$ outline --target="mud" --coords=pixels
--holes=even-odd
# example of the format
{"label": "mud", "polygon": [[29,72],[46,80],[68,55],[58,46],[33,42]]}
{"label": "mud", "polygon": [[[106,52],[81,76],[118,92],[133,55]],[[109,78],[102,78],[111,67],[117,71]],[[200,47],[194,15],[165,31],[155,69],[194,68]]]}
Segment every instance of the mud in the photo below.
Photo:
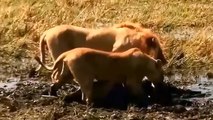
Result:
{"label": "mud", "polygon": [[197,83],[192,85],[187,86],[186,88],[190,89],[191,90],[197,91],[201,91],[201,93],[205,93],[205,96],[200,98],[195,97],[188,100],[194,101],[192,100],[201,101],[213,101],[213,78],[209,79],[207,77],[199,76],[197,79]]}
{"label": "mud", "polygon": [[[121,101],[118,99],[122,98],[126,98],[126,93],[125,89],[117,87],[117,89],[113,90],[113,94],[109,97],[111,101],[107,101],[107,106],[98,105],[92,108],[86,106],[84,102],[80,101],[81,94],[71,94],[78,90],[78,87],[68,84],[62,87],[58,92],[58,97],[51,97],[46,95],[51,85],[49,75],[45,73],[37,75],[33,78],[28,76],[32,67],[36,66],[35,61],[28,58],[15,58],[11,59],[1,59],[0,78],[0,119],[4,120],[15,119],[25,119],[34,120],[41,119],[49,119],[53,120],[58,119],[130,119],[199,119],[213,119],[213,103],[212,99],[213,95],[213,79],[207,76],[206,74],[194,76],[195,75],[176,74],[164,77],[166,82],[157,92],[153,90],[148,90],[151,84],[145,83],[146,89],[149,93],[149,104],[147,108],[139,108],[125,100]],[[119,108],[121,105],[126,105],[125,107]],[[115,107],[117,104],[119,107]]]}
{"label": "mud", "polygon": [[[122,110],[118,108],[113,108],[104,106],[100,106],[92,108],[87,107],[83,102],[79,101],[81,99],[76,99],[81,97],[81,94],[77,94],[74,98],[76,100],[66,102],[65,99],[73,93],[78,89],[76,86],[68,85],[63,86],[63,88],[58,91],[59,97],[50,97],[45,95],[50,87],[50,81],[45,81],[46,77],[26,78],[14,77],[0,83],[0,100],[1,104],[0,113],[0,119],[13,119],[14,117],[18,119],[80,119],[78,118],[85,119],[153,119],[151,118],[160,119],[193,119],[212,118],[213,110],[212,95],[213,89],[212,82],[213,80],[202,76],[195,78],[198,82],[195,84],[183,86],[178,88],[173,85],[169,84],[165,84],[164,89],[169,90],[172,97],[171,104],[159,103],[160,96],[154,98],[156,99],[150,101],[150,103],[147,109],[143,108],[139,108],[129,104],[126,109]],[[123,91],[119,89],[117,93],[113,97],[117,96],[126,97],[121,95]],[[181,77],[177,75],[172,79],[181,79]],[[161,94],[166,92],[160,91],[160,95]]]}

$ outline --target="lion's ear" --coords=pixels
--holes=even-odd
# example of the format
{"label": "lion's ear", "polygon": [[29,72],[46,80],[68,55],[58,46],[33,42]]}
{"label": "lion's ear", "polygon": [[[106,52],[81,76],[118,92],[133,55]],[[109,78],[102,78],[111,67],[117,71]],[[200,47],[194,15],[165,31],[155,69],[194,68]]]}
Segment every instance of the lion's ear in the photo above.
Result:
{"label": "lion's ear", "polygon": [[162,67],[163,64],[161,60],[159,59],[157,59],[156,62],[156,67],[158,68]]}

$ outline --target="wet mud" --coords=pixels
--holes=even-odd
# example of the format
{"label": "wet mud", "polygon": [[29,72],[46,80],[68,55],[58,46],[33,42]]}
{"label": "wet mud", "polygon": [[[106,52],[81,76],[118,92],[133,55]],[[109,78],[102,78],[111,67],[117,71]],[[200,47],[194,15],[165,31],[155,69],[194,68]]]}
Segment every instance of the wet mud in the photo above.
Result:
{"label": "wet mud", "polygon": [[[205,76],[193,77],[197,81],[195,84],[176,87],[176,86],[169,83],[153,87],[153,85],[148,81],[144,81],[142,85],[145,89],[149,96],[149,104],[147,108],[140,108],[131,103],[128,97],[127,90],[123,87],[119,85],[115,87],[105,99],[101,102],[96,102],[96,106],[92,107],[87,107],[83,101],[81,101],[81,92],[78,87],[73,85],[67,84],[61,88],[58,92],[58,97],[55,97],[47,95],[51,85],[50,81],[45,80],[45,77],[41,77],[29,78],[26,74],[26,78],[14,77],[9,78],[5,81],[0,83],[0,119],[12,119],[15,114],[17,119],[87,119],[148,119],[153,119],[151,118],[160,119],[179,119],[177,118],[186,119],[193,119],[212,118],[213,110],[213,79],[210,79]],[[168,79],[181,79],[181,76],[177,75],[172,76]],[[100,86],[97,84],[104,84],[102,83],[96,83],[95,86]]]}

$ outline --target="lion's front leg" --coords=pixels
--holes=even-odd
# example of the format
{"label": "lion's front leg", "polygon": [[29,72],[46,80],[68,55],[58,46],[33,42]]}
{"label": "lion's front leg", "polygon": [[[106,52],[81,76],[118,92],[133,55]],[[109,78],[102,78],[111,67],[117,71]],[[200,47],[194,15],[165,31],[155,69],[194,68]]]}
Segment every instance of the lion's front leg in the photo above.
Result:
{"label": "lion's front leg", "polygon": [[87,105],[92,105],[93,99],[93,80],[94,78],[87,74],[74,74],[75,78],[75,81],[78,82],[79,85],[82,92],[82,100],[87,102]]}
{"label": "lion's front leg", "polygon": [[142,87],[142,83],[141,80],[140,80],[135,77],[128,77],[126,82],[126,86],[128,89],[130,93],[130,98],[131,98],[130,100],[138,106],[141,107],[147,107],[148,103],[148,96],[144,91]]}

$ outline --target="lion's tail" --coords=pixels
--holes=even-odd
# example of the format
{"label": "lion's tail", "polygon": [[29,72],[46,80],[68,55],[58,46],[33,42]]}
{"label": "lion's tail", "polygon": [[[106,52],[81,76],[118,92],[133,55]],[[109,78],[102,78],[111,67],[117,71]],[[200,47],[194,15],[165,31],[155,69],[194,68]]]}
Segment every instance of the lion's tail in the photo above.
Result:
{"label": "lion's tail", "polygon": [[[46,43],[45,38],[46,34],[44,33],[40,38],[40,46],[39,44],[40,51],[40,59],[41,57],[40,63],[41,61],[44,65],[45,63],[45,49]],[[41,69],[42,65],[40,64],[38,68],[35,70],[38,71]]]}
{"label": "lion's tail", "polygon": [[40,64],[39,68],[40,66],[43,67],[48,70],[52,71],[53,70],[55,65],[51,66],[53,67],[46,66],[38,56],[35,56],[34,59]]}
{"label": "lion's tail", "polygon": [[[58,70],[58,68],[62,70],[60,70],[61,72],[64,68],[64,64],[63,59],[57,59],[54,63],[54,65],[50,67],[50,66],[45,65],[38,56],[35,56],[34,59],[43,67],[48,70],[52,71],[57,68]],[[59,68],[60,67],[62,68]]]}

